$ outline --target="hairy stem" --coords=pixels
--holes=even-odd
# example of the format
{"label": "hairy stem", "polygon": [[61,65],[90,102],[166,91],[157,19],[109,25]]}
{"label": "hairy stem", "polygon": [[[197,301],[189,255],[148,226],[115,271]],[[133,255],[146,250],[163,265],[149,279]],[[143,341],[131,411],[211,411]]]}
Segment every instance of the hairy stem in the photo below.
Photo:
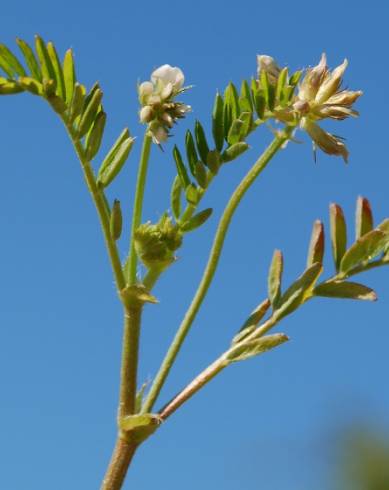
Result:
{"label": "hairy stem", "polygon": [[142,309],[141,305],[126,307],[125,315],[123,337],[122,354],[119,407],[118,414],[119,418],[135,413],[135,405],[137,386],[137,377],[140,328]]}
{"label": "hairy stem", "polygon": [[79,140],[73,136],[72,128],[68,126],[65,120],[63,120],[78,157],[80,161],[86,182],[89,191],[96,208],[100,221],[107,249],[116,283],[117,287],[119,291],[125,287],[126,283],[116,243],[111,234],[110,229],[110,218],[107,209],[105,198],[102,190],[97,186],[95,177],[90,162],[85,158],[83,146]]}
{"label": "hairy stem", "polygon": [[[165,420],[217,375],[230,364],[225,360],[230,350],[228,350],[205,369],[195,378],[179,393],[159,411],[160,417]],[[272,316],[253,332],[242,340],[240,343],[244,343],[262,336],[277,324],[277,319],[273,316]],[[234,348],[238,345],[237,343]]]}
{"label": "hairy stem", "polygon": [[142,409],[143,413],[151,411],[154,404],[167,377],[179,351],[189,331],[197,313],[202,303],[214,276],[221,253],[226,235],[233,215],[241,200],[257,177],[265,168],[271,159],[289,138],[292,128],[288,128],[281,133],[277,134],[271,143],[242,180],[234,192],[229,201],[220,220],[215,236],[208,261],[204,273],[192,302],[162,363],[159,371],[155,379]]}
{"label": "hairy stem", "polygon": [[151,150],[152,138],[146,132],[144,137],[141,155],[139,165],[135,196],[131,230],[131,238],[128,271],[128,281],[130,285],[136,284],[137,262],[137,257],[134,238],[135,232],[141,223],[143,203],[148,165]]}
{"label": "hairy stem", "polygon": [[161,419],[165,420],[177,410],[182,405],[209,382],[227,366],[223,357],[221,356],[204,370],[177,395],[159,411]]}
{"label": "hairy stem", "polygon": [[120,438],[118,438],[112,456],[110,463],[102,484],[101,490],[120,490],[124,482],[129,466],[138,446],[133,442]]}

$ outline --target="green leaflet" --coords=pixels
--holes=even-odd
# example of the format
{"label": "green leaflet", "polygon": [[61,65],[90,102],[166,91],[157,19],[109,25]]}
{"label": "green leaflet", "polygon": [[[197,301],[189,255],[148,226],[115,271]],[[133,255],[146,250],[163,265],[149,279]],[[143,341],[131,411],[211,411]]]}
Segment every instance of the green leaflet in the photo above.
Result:
{"label": "green leaflet", "polygon": [[248,150],[249,146],[246,142],[238,142],[227,148],[223,153],[221,157],[223,162],[225,163],[231,161],[235,159],[246,151]]}
{"label": "green leaflet", "polygon": [[260,120],[263,120],[265,112],[266,106],[265,98],[263,90],[259,88],[258,83],[254,78],[253,78],[251,82],[252,98],[253,96],[254,105],[255,109]]}
{"label": "green leaflet", "polygon": [[204,130],[201,124],[198,120],[196,120],[195,125],[195,138],[198,151],[200,155],[201,160],[206,164],[207,162],[207,158],[209,151],[209,147],[206,138]]}
{"label": "green leaflet", "polygon": [[251,129],[252,123],[252,112],[242,112],[239,118],[234,120],[230,128],[227,138],[227,142],[231,145],[236,143],[245,139]]}
{"label": "green leaflet", "polygon": [[207,156],[207,160],[206,162],[207,166],[213,175],[217,174],[221,163],[220,159],[220,155],[218,151],[216,150],[210,150]]}
{"label": "green leaflet", "polygon": [[302,70],[298,70],[292,75],[291,76],[289,80],[289,85],[293,86],[294,87],[297,85],[301,77],[303,72]]}
{"label": "green leaflet", "polygon": [[212,208],[208,208],[196,214],[191,218],[187,221],[181,224],[180,228],[183,232],[187,232],[192,231],[197,228],[204,224],[209,218],[214,210]]}
{"label": "green leaflet", "polygon": [[260,80],[261,88],[262,88],[266,106],[270,111],[274,111],[275,99],[275,87],[269,82],[267,73],[265,70],[261,70],[260,76]]}
{"label": "green leaflet", "polygon": [[107,154],[103,162],[99,171],[99,173],[105,171],[106,169],[111,163],[113,159],[119,150],[124,141],[125,141],[130,138],[130,134],[128,128],[125,128],[121,133]]}
{"label": "green leaflet", "polygon": [[201,161],[197,161],[194,166],[194,176],[196,179],[201,188],[206,189],[208,183],[207,172],[207,171],[204,165]]}
{"label": "green leaflet", "polygon": [[315,263],[304,271],[304,272],[287,290],[282,296],[279,301],[277,309],[274,312],[274,317],[277,321],[295,311],[300,305],[306,301],[312,293],[315,284],[322,271],[322,265],[319,263]]}
{"label": "green leaflet", "polygon": [[313,293],[317,296],[329,297],[334,298],[338,298],[362,300],[366,300],[373,301],[377,300],[377,296],[375,292],[370,288],[361,284],[352,282],[342,281],[332,281],[328,282],[325,282],[315,287]]}
{"label": "green leaflet", "polygon": [[273,309],[276,309],[280,299],[281,295],[281,285],[283,269],[283,256],[281,250],[275,250],[272,260],[268,276],[268,295],[272,305]]}
{"label": "green leaflet", "polygon": [[38,34],[35,38],[35,46],[38,57],[40,64],[43,79],[50,80],[56,80],[55,72],[46,46],[42,38]]}
{"label": "green leaflet", "polygon": [[359,196],[357,200],[356,210],[356,214],[355,218],[356,222],[355,226],[356,238],[357,239],[369,232],[373,229],[373,216],[371,208],[369,201],[361,196]]}
{"label": "green leaflet", "polygon": [[180,152],[177,146],[175,145],[173,150],[173,154],[176,165],[178,175],[180,178],[182,186],[185,189],[191,184],[186,167],[185,166]]}
{"label": "green leaflet", "polygon": [[81,113],[82,109],[84,105],[84,98],[86,90],[84,85],[76,83],[74,87],[72,99],[69,109],[68,114],[68,120],[71,125]]}
{"label": "green leaflet", "polygon": [[243,80],[241,85],[241,89],[240,93],[239,102],[240,111],[242,112],[246,112],[253,113],[254,111],[254,106],[249,85],[247,81],[248,80]]}
{"label": "green leaflet", "polygon": [[377,228],[378,229],[373,230],[359,238],[346,252],[343,257],[340,266],[341,277],[345,277],[351,270],[362,263],[367,262],[377,256],[384,251],[389,242],[389,233],[386,233]]}
{"label": "green leaflet", "polygon": [[252,112],[241,112],[239,119],[243,121],[243,125],[241,129],[240,138],[242,140],[244,140],[247,136],[251,130],[253,125],[253,117]]}
{"label": "green leaflet", "polygon": [[110,218],[110,229],[111,235],[116,242],[120,237],[122,232],[122,225],[123,223],[121,207],[120,202],[119,200],[115,199],[113,204],[111,213]]}
{"label": "green leaflet", "polygon": [[42,81],[42,74],[37,60],[33,50],[24,40],[17,38],[16,41],[25,59],[27,65],[33,78],[40,82]]}
{"label": "green leaflet", "polygon": [[199,159],[192,134],[189,130],[187,130],[185,140],[186,152],[190,170],[193,176],[195,175],[195,168],[196,164]]}
{"label": "green leaflet", "polygon": [[281,71],[278,77],[275,92],[275,98],[277,103],[281,103],[284,99],[284,90],[288,80],[288,68],[284,67]]}
{"label": "green leaflet", "polygon": [[[27,75],[25,70],[13,53],[4,44],[0,44],[0,50],[1,66],[11,78],[14,78],[18,76],[25,76]],[[5,70],[4,67],[8,68]]]}
{"label": "green leaflet", "polygon": [[98,114],[91,130],[88,134],[86,140],[85,144],[86,152],[86,157],[89,162],[95,157],[99,150],[104,132],[106,121],[106,113],[102,111],[98,113]]}
{"label": "green leaflet", "polygon": [[347,231],[346,224],[342,208],[334,203],[330,205],[330,221],[331,239],[332,249],[335,267],[338,272],[339,270],[341,261],[346,251],[347,247]]}
{"label": "green leaflet", "polygon": [[307,260],[307,267],[309,267],[315,263],[322,263],[324,254],[324,227],[321,221],[318,220],[314,222],[312,231]]}
{"label": "green leaflet", "polygon": [[75,67],[74,64],[73,53],[71,49],[68,49],[65,54],[63,64],[63,73],[64,81],[66,96],[66,103],[69,105],[72,100],[73,96],[74,88],[76,81]]}
{"label": "green leaflet", "polygon": [[[130,152],[134,143],[135,139],[131,137],[128,137],[118,145],[114,144],[114,151],[111,150],[102,164],[99,170],[97,177],[97,183],[102,186],[107,187],[114,179],[118,174],[123,167],[128,158]],[[129,132],[126,129],[125,132]]]}
{"label": "green leaflet", "polygon": [[245,342],[246,341],[241,342],[234,347],[229,351],[227,353],[225,358],[228,363],[237,362],[249,359],[255,356],[262,354],[267,351],[272,349],[284,343],[290,339],[285,334],[279,333],[275,334],[269,335]]}
{"label": "green leaflet", "polygon": [[185,191],[185,195],[186,199],[189,204],[196,205],[198,204],[199,196],[198,191],[196,187],[193,183],[191,183],[186,187]]}
{"label": "green leaflet", "polygon": [[224,99],[225,104],[230,106],[232,119],[233,120],[239,117],[240,113],[239,99],[239,95],[237,90],[235,86],[232,82],[230,82],[225,92]]}
{"label": "green leaflet", "polygon": [[227,141],[229,145],[232,145],[240,141],[242,129],[244,125],[244,122],[240,119],[235,119],[232,123],[229,131],[227,137]]}
{"label": "green leaflet", "polygon": [[212,116],[212,131],[216,149],[218,152],[222,152],[224,141],[224,123],[223,119],[224,105],[223,97],[217,92],[215,99]]}
{"label": "green leaflet", "polygon": [[66,101],[66,93],[63,73],[62,68],[57,52],[53,43],[49,42],[47,45],[47,51],[55,74],[56,88],[56,93],[62,100]]}
{"label": "green leaflet", "polygon": [[232,345],[237,344],[253,332],[257,327],[259,323],[262,319],[268,310],[270,306],[270,301],[266,298],[250,315],[244,323],[236,335],[232,338]]}
{"label": "green leaflet", "polygon": [[79,139],[85,136],[90,129],[95,120],[97,115],[100,110],[100,106],[103,96],[103,92],[98,88],[94,89],[89,95],[89,101],[87,96],[85,99],[83,111],[78,125],[77,131],[77,135]]}
{"label": "green leaflet", "polygon": [[239,117],[240,113],[239,100],[239,96],[236,88],[231,82],[225,90],[224,95],[223,119],[224,135],[225,139],[227,140],[228,135],[232,122]]}
{"label": "green leaflet", "polygon": [[181,180],[179,176],[177,175],[174,180],[173,183],[171,191],[171,206],[173,215],[176,221],[178,221],[180,217],[181,213],[181,199],[182,189]]}

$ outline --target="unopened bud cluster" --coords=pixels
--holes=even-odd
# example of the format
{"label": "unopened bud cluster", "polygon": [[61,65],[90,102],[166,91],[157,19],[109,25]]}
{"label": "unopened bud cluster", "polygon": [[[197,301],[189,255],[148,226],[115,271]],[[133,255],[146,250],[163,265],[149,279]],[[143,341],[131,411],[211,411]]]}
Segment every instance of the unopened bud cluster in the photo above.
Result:
{"label": "unopened bud cluster", "polygon": [[[324,53],[318,65],[312,68],[307,69],[297,93],[286,108],[276,107],[274,111],[275,118],[287,123],[295,122],[309,134],[315,146],[329,154],[342,156],[347,162],[348,151],[344,143],[337,137],[325,131],[318,125],[317,121],[328,118],[336,120],[342,120],[351,116],[355,117],[359,115],[352,107],[353,103],[362,95],[362,91],[352,91],[345,89],[341,89],[342,79],[348,63],[346,60],[331,72],[327,66],[326,57]],[[259,78],[262,71],[266,71],[268,82],[276,88],[281,72],[274,59],[269,56],[262,55],[257,57],[258,63],[258,72]]]}
{"label": "unopened bud cluster", "polygon": [[174,252],[182,245],[182,234],[177,225],[173,223],[171,219],[168,215],[164,214],[161,218],[158,223],[154,224],[148,222],[139,226],[135,233],[135,245],[137,254],[146,267],[151,268],[164,268],[171,264],[175,259]]}
{"label": "unopened bud cluster", "polygon": [[174,98],[185,90],[183,86],[184,80],[183,72],[179,68],[168,65],[163,65],[154,71],[151,76],[151,81],[146,81],[140,84],[138,88],[139,98],[141,104],[140,117],[141,122],[149,125],[149,130],[154,142],[158,144],[167,140],[170,130],[178,119],[185,117],[186,113],[190,111],[191,107],[180,102],[175,102]]}

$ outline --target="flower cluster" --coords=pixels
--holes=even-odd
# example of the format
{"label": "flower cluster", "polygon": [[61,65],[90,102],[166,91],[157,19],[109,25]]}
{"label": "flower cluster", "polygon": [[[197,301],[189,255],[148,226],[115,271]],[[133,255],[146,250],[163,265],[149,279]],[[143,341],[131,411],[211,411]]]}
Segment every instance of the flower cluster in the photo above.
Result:
{"label": "flower cluster", "polygon": [[[307,132],[315,145],[328,154],[342,156],[347,162],[348,150],[341,139],[325,131],[316,122],[328,118],[336,120],[342,120],[351,116],[355,117],[359,115],[352,107],[353,103],[362,95],[362,91],[352,91],[345,89],[341,89],[343,75],[348,64],[347,59],[331,72],[328,68],[325,54],[323,54],[318,65],[305,71],[305,75],[299,87],[297,95],[293,97],[289,106],[285,108],[275,108],[274,117],[287,123],[297,122],[301,128]],[[276,86],[281,70],[271,56],[262,55],[257,57],[258,63],[258,73],[260,78],[261,71],[266,71],[269,83]]]}
{"label": "flower cluster", "polygon": [[178,119],[185,117],[185,114],[191,110],[190,106],[174,100],[176,96],[187,89],[183,87],[184,81],[184,73],[178,68],[165,64],[154,71],[151,76],[151,81],[146,81],[140,84],[138,88],[139,99],[142,107],[140,111],[140,121],[149,125],[149,131],[155,143],[158,144],[167,140],[170,130]]}
{"label": "flower cluster", "polygon": [[326,153],[341,156],[347,161],[348,155],[348,150],[342,141],[337,137],[323,130],[315,121],[327,118],[341,120],[351,116],[355,117],[359,115],[352,107],[353,103],[362,95],[362,91],[352,91],[340,88],[342,83],[342,78],[348,64],[347,59],[331,72],[327,66],[325,53],[316,67],[308,70],[302,82],[295,102],[293,106],[303,117],[301,118],[300,127],[307,131],[315,144]]}
{"label": "flower cluster", "polygon": [[174,262],[175,258],[174,252],[182,245],[182,234],[178,226],[174,224],[168,215],[164,213],[158,223],[154,224],[150,222],[145,223],[140,225],[135,232],[135,245],[137,253],[140,259],[148,268],[152,268],[156,267],[162,269]]}

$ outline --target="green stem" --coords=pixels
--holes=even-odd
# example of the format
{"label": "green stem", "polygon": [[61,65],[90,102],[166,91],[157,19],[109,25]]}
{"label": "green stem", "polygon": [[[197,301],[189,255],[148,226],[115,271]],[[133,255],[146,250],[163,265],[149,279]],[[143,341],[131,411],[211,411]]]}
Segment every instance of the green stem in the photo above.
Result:
{"label": "green stem", "polygon": [[143,202],[144,196],[148,165],[151,148],[152,140],[151,136],[146,132],[144,137],[141,154],[139,165],[135,196],[131,232],[131,239],[128,272],[128,281],[130,285],[136,284],[137,262],[137,257],[134,238],[135,232],[141,223]]}
{"label": "green stem", "polygon": [[188,333],[207,292],[215,273],[221,253],[225,238],[233,215],[241,200],[258,175],[263,171],[271,159],[288,139],[293,128],[287,128],[283,132],[278,134],[242,180],[234,192],[229,201],[220,220],[208,261],[204,273],[192,302],[161,365],[160,369],[151,387],[150,391],[142,409],[143,413],[151,411],[154,404],[167,377],[179,351]]}
{"label": "green stem", "polygon": [[126,287],[126,283],[121,262],[116,243],[111,234],[110,229],[110,218],[107,211],[106,202],[102,190],[97,186],[95,177],[90,162],[85,158],[83,146],[79,140],[73,137],[72,128],[68,126],[64,120],[63,120],[73,145],[81,164],[88,189],[96,208],[100,221],[106,245],[117,287],[119,291]]}
{"label": "green stem", "polygon": [[140,328],[142,309],[142,304],[134,306],[130,306],[125,309],[124,329],[123,334],[122,357],[121,369],[120,392],[119,408],[118,415],[120,419],[135,412],[135,405],[137,386],[137,379],[138,359]]}

